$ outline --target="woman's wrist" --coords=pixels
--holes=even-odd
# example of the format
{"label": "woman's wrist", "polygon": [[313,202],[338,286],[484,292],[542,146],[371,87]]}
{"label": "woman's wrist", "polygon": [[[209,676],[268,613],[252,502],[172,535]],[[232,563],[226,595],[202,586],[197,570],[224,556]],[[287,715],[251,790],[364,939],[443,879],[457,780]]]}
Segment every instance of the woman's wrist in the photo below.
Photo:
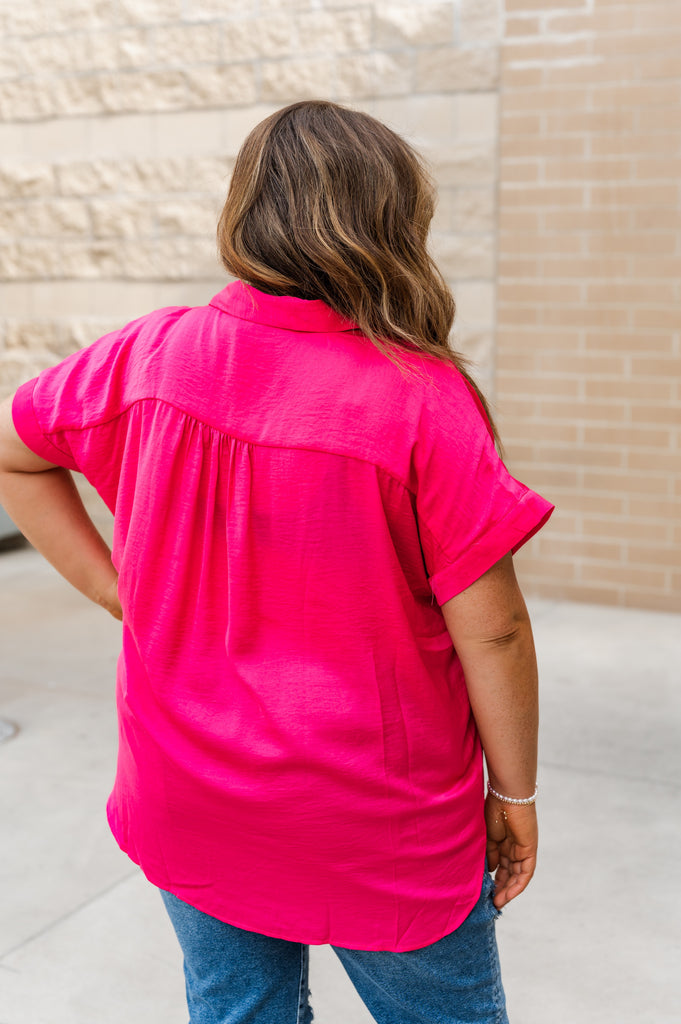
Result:
{"label": "woman's wrist", "polygon": [[118,595],[118,574],[113,569],[113,576],[111,576],[99,586],[95,590],[91,596],[92,600],[107,611],[118,620],[122,620],[122,612],[120,602]]}

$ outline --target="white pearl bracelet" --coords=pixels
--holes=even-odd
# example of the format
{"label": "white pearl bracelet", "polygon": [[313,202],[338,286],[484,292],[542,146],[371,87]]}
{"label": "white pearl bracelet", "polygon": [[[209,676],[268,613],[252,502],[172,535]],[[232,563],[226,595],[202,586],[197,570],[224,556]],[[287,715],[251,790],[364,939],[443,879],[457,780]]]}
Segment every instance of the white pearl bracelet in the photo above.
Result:
{"label": "white pearl bracelet", "polygon": [[487,788],[490,793],[501,802],[513,805],[531,805],[536,802],[538,791],[538,787],[536,784],[534,793],[531,797],[521,799],[508,797],[501,794],[494,790],[488,780],[487,784]]}

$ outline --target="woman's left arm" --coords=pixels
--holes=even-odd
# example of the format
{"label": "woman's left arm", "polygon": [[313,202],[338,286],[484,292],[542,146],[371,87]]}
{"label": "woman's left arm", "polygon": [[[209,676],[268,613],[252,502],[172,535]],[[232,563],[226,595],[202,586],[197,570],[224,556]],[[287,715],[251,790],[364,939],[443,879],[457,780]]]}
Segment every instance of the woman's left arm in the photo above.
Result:
{"label": "woman's left arm", "polygon": [[12,398],[0,403],[0,501],[16,525],[29,541],[54,567],[64,578],[87,597],[107,610],[119,621],[123,618],[117,591],[117,573],[111,561],[111,552],[86,512],[70,472],[39,457],[24,444],[14,426],[11,412]]}

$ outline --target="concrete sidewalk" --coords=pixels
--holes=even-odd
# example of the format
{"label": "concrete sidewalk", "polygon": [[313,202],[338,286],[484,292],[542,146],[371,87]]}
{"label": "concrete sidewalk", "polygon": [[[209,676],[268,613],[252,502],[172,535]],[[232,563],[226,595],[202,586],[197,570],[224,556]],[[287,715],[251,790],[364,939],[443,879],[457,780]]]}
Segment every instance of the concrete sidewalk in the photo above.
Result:
{"label": "concrete sidewalk", "polygon": [[[541,863],[531,888],[504,912],[498,930],[511,1023],[516,1024],[669,1024],[679,1021],[678,975],[681,947],[676,901],[679,891],[677,858],[681,843],[681,620],[679,616],[552,602],[531,602],[542,678],[542,722],[540,782]],[[0,1024],[186,1024],[180,953],[158,896],[116,846],[107,829],[103,808],[113,779],[116,738],[113,689],[119,625],[67,587],[30,548],[0,552],[0,716],[19,725],[18,735],[0,746]],[[317,1024],[370,1024],[370,1020],[329,948],[312,949],[312,990]]]}

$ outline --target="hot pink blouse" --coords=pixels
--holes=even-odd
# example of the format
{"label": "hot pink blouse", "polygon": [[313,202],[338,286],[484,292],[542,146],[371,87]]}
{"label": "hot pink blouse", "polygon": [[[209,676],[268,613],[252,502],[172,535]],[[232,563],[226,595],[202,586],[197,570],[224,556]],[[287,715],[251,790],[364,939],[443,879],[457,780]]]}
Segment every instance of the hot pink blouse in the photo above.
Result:
{"label": "hot pink blouse", "polygon": [[115,514],[113,561],[119,572],[124,621],[117,690],[120,738],[117,778],[107,807],[116,841],[154,884],[232,925],[291,940],[367,949],[410,950],[438,940],[462,923],[479,895],[485,850],[481,751],[461,669],[438,606],[470,585],[502,556],[526,541],[547,519],[553,506],[510,476],[494,450],[486,422],[467,384],[451,365],[408,351],[403,358],[421,374],[405,374],[323,302],[268,296],[236,281],[202,308],[163,308],[105,337],[20,388],[13,405],[15,427],[29,448],[53,463],[84,472]]}

